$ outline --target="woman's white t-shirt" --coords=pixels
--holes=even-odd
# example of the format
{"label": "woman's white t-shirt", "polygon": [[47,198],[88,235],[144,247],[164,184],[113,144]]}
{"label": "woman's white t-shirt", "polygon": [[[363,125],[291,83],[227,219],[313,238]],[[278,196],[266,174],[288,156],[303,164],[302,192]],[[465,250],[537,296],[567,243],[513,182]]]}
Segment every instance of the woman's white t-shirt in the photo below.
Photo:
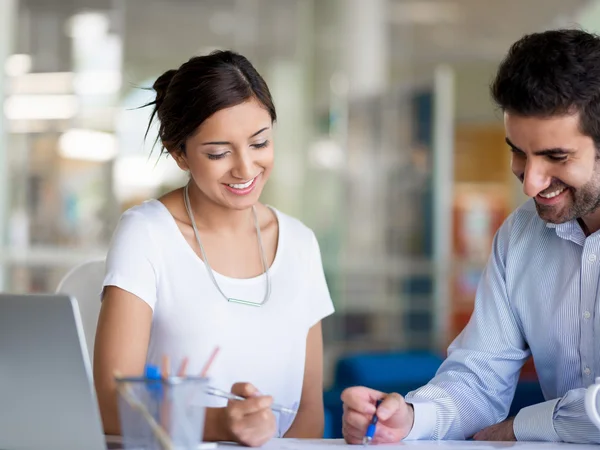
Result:
{"label": "woman's white t-shirt", "polygon": [[[123,213],[115,232],[107,258],[104,286],[116,286],[137,296],[154,309],[147,363],[159,365],[164,355],[168,355],[175,371],[183,357],[189,358],[188,373],[198,374],[216,346],[221,348],[210,369],[211,386],[229,391],[235,382],[249,382],[284,406],[297,406],[300,401],[304,372],[307,334],[310,328],[334,311],[324,275],[319,247],[314,233],[299,221],[274,209],[279,225],[279,235],[276,256],[269,270],[271,293],[268,302],[259,307],[228,302],[219,292],[211,280],[204,263],[188,244],[167,208],[157,200],[150,200]],[[213,272],[222,291],[229,297],[259,302],[263,300],[266,287],[265,274],[249,279],[235,279]],[[294,418],[278,417],[279,436],[283,436]],[[210,397],[210,406],[224,406],[227,400],[217,397]]]}

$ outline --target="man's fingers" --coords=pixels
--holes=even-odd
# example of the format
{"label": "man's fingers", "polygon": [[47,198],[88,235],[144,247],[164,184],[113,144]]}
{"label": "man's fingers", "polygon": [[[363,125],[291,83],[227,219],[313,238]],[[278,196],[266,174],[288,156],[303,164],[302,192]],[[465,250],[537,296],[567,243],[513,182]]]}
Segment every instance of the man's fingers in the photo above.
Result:
{"label": "man's fingers", "polygon": [[343,435],[347,443],[352,444],[357,444],[361,443],[365,433],[362,433],[357,429],[353,427],[346,423],[344,423],[342,430]]}
{"label": "man's fingers", "polygon": [[371,417],[369,417],[352,410],[348,410],[344,415],[344,422],[348,424],[352,427],[359,430],[366,431],[367,428],[371,420]]}
{"label": "man's fingers", "polygon": [[356,427],[349,423],[345,421],[344,420],[343,427],[349,434],[350,434],[361,438],[365,436],[366,429]]}
{"label": "man's fingers", "polygon": [[376,429],[374,437],[374,441],[377,443],[387,443],[396,442],[400,439],[397,437],[398,431],[384,425],[378,422]]}
{"label": "man's fingers", "polygon": [[353,387],[345,389],[342,393],[341,398],[344,404],[345,404],[350,408],[365,414],[375,414],[375,404],[377,400],[384,397],[385,393],[368,388],[358,386],[360,387]]}
{"label": "man's fingers", "polygon": [[396,393],[391,393],[386,396],[382,402],[377,410],[377,415],[380,420],[385,421],[389,419],[395,414],[407,407],[403,397]]}
{"label": "man's fingers", "polygon": [[[356,428],[345,422],[343,426],[343,434],[346,441],[351,444],[361,444],[367,430],[361,430]],[[394,433],[388,428],[379,424],[378,423],[375,434],[373,437],[372,443],[376,444],[391,443],[399,441],[395,437]]]}

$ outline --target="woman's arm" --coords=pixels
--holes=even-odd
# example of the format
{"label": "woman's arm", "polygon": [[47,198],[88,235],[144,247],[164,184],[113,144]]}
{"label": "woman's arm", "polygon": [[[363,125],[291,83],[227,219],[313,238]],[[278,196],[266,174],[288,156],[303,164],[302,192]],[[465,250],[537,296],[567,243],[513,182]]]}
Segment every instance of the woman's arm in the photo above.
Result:
{"label": "woman's arm", "polygon": [[[114,371],[118,371],[125,376],[139,376],[144,373],[144,369],[149,341],[153,312],[149,305],[133,294],[114,286],[107,286],[105,292],[99,317],[95,341],[94,360],[94,379],[101,416],[106,434],[121,435]],[[246,445],[255,446],[261,445],[273,435],[275,427],[275,420],[270,408],[272,399],[260,396],[241,402],[236,402],[225,408],[207,408],[204,431],[204,441],[236,441]],[[234,386],[236,395],[249,397],[255,394],[253,386],[244,383]]]}
{"label": "woman's arm", "polygon": [[[149,305],[131,293],[114,286],[106,286],[96,332],[94,355],[94,381],[105,434],[121,435],[118,408],[116,386],[113,372],[117,371],[126,376],[139,376],[143,374],[150,334],[152,319],[152,310]],[[225,408],[208,408],[206,415],[205,434],[204,439],[208,441],[227,440],[230,435],[226,427]]]}
{"label": "woman's arm", "polygon": [[96,331],[94,354],[94,381],[101,415],[105,433],[119,435],[120,427],[117,402],[116,385],[114,381],[114,372],[118,371],[125,376],[139,376],[143,374],[150,334],[152,318],[152,310],[149,305],[136,296],[124,290],[114,286],[106,286]]}
{"label": "woman's arm", "polygon": [[311,327],[307,335],[306,356],[303,385],[300,404],[295,420],[285,435],[286,438],[322,438],[324,427],[323,384],[323,349],[321,321]]}

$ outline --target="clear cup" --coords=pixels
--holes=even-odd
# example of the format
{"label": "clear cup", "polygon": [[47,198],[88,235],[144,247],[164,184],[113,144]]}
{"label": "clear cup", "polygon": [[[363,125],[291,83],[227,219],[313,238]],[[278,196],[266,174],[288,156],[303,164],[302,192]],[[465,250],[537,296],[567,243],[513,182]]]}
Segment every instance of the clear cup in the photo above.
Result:
{"label": "clear cup", "polygon": [[173,377],[166,379],[151,379],[139,377],[137,378],[117,378],[118,402],[123,444],[124,450],[197,450],[203,439],[203,434],[207,401],[206,387],[208,379],[198,377]]}

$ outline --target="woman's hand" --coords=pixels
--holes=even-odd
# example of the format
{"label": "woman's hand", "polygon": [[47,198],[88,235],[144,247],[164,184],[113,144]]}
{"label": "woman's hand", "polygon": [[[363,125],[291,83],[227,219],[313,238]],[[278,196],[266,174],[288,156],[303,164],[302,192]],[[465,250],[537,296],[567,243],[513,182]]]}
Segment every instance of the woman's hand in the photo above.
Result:
{"label": "woman's hand", "polygon": [[276,432],[276,419],[271,409],[273,399],[268,396],[262,396],[256,388],[250,383],[237,383],[232,386],[231,392],[246,399],[242,401],[231,400],[223,411],[225,416],[225,423],[231,440],[250,447],[257,447],[262,445],[272,438]]}

